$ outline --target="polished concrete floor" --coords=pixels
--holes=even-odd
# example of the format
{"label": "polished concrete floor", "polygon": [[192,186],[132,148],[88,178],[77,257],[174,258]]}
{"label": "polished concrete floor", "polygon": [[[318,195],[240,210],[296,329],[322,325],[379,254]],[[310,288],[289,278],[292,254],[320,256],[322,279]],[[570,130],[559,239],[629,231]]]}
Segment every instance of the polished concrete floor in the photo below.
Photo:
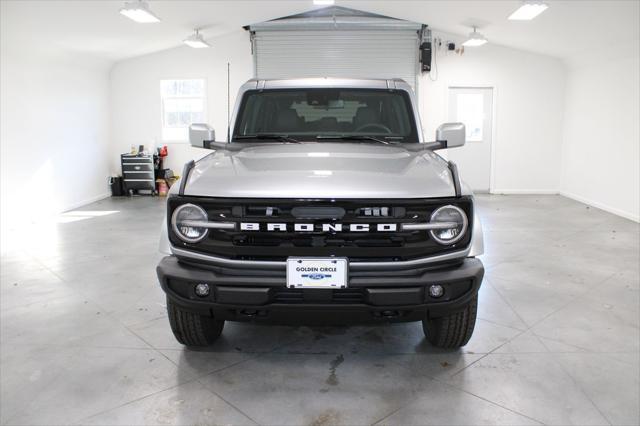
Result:
{"label": "polished concrete floor", "polygon": [[293,424],[297,425],[362,424],[470,425],[485,424],[624,424],[639,424],[639,225],[559,196],[481,196],[478,203],[486,234],[486,279],[480,293],[479,319],[472,341],[460,351],[438,351],[425,342],[419,323],[366,327],[309,328],[227,324],[222,340],[206,350],[190,352],[175,342],[168,326],[163,295],[154,277],[158,233],[163,215],[163,201],[156,198],[108,199],[59,217],[56,222],[17,230],[1,264],[1,369],[0,420],[2,424]]}

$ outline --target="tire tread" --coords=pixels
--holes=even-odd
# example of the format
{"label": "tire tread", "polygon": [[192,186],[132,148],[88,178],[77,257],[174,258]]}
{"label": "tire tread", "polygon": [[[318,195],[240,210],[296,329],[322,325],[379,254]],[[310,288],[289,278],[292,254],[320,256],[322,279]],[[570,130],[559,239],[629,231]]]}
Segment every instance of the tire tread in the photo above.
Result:
{"label": "tire tread", "polygon": [[423,329],[427,338],[431,344],[437,347],[444,348],[456,348],[461,347],[467,344],[473,333],[475,325],[477,313],[477,297],[476,295],[463,310],[449,314],[449,315],[437,318],[423,320]]}
{"label": "tire tread", "polygon": [[214,342],[220,335],[224,325],[224,321],[216,320],[213,318],[186,311],[182,309],[167,299],[167,308],[170,325],[173,333],[178,342],[187,346],[207,346]]}

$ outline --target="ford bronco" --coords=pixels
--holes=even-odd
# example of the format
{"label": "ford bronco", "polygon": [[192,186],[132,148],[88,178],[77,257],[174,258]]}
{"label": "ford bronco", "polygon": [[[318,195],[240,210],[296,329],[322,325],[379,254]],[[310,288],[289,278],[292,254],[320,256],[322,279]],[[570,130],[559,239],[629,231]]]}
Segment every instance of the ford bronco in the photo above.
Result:
{"label": "ford bronco", "polygon": [[485,269],[477,256],[483,253],[483,237],[471,190],[460,180],[455,164],[442,158],[435,151],[464,145],[466,128],[460,122],[440,125],[434,142],[425,141],[412,88],[403,80],[345,79],[320,78],[289,80],[250,80],[240,88],[226,142],[215,142],[212,132],[193,132],[192,144],[212,151],[202,159],[186,164],[179,184],[173,185],[167,200],[167,219],[162,229],[161,250],[165,255],[156,270],[166,296],[170,326],[178,342],[190,346],[207,346],[221,335],[225,321],[340,324],[421,321],[427,341],[438,347],[455,348],[467,344],[476,322],[477,297]]}

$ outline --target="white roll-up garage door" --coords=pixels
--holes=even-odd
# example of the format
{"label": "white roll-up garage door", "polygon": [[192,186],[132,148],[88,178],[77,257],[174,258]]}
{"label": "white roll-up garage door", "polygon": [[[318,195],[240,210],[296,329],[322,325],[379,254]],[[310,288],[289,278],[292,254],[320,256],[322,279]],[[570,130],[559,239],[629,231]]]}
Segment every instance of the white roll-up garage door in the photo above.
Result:
{"label": "white roll-up garage door", "polygon": [[290,19],[285,18],[247,27],[252,33],[255,74],[256,78],[294,78],[317,77],[378,78],[402,78],[416,90],[419,71],[419,62],[420,24],[377,16],[370,18],[362,17],[364,13],[343,8],[332,8],[343,13],[355,13],[359,15],[354,17],[345,16],[317,17]]}
{"label": "white roll-up garage door", "polygon": [[356,78],[402,78],[415,89],[418,70],[418,34],[416,30],[387,30],[381,31],[344,30],[326,31],[264,31],[256,32],[254,38],[255,69],[257,78],[345,77]]}

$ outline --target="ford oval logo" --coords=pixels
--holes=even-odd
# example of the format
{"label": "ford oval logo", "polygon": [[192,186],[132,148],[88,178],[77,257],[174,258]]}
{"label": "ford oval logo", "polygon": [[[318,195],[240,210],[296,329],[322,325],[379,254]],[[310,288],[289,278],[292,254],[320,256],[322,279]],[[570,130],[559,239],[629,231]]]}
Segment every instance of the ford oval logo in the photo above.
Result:
{"label": "ford oval logo", "polygon": [[317,273],[314,273],[310,274],[303,275],[301,276],[306,277],[313,280],[322,280],[322,279],[331,277],[331,275],[327,274]]}

